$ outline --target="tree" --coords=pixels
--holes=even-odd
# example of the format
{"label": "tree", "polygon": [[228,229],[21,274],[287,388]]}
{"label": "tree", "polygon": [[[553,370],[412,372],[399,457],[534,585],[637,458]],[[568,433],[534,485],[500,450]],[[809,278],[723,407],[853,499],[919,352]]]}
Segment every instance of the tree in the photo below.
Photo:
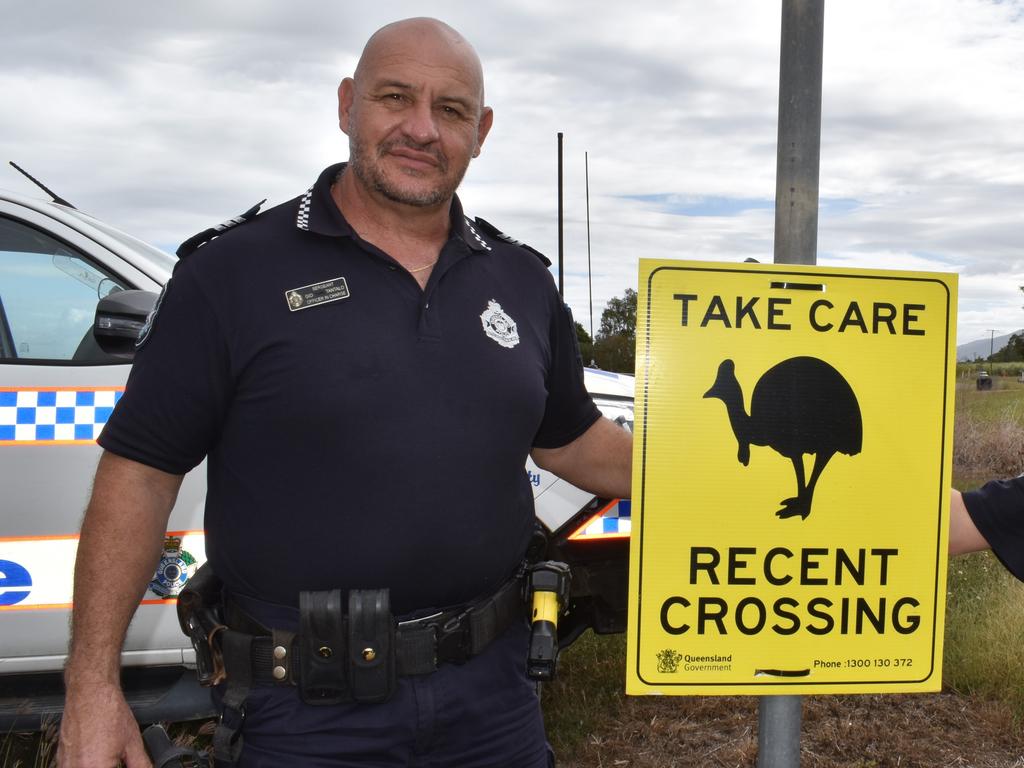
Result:
{"label": "tree", "polygon": [[637,292],[631,288],[627,288],[622,298],[611,298],[601,316],[600,328],[597,335],[598,339],[615,335],[622,334],[635,339],[637,304]]}
{"label": "tree", "polygon": [[637,291],[627,288],[623,296],[610,299],[601,317],[600,327],[594,343],[594,360],[601,369],[626,373],[633,373],[635,369],[636,320],[637,308]]}
{"label": "tree", "polygon": [[584,365],[589,366],[594,362],[594,343],[589,334],[579,321],[574,322],[577,340]]}

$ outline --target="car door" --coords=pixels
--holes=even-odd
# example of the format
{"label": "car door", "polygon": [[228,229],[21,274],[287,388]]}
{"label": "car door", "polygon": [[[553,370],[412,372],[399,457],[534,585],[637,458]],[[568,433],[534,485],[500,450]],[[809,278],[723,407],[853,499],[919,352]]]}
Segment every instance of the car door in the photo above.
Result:
{"label": "car door", "polygon": [[[138,269],[99,232],[90,232],[87,221],[76,227],[71,217],[60,218],[7,200],[0,200],[0,638],[0,673],[38,672],[59,669],[64,662],[77,536],[100,450],[94,441],[123,390],[131,364],[101,352],[91,332],[97,303],[103,296],[127,288],[158,291],[161,285]],[[125,647],[127,664],[181,664],[186,643],[177,626],[172,605],[160,595],[149,593],[131,626]],[[201,478],[188,478],[169,526],[181,538],[199,539],[201,560]]]}

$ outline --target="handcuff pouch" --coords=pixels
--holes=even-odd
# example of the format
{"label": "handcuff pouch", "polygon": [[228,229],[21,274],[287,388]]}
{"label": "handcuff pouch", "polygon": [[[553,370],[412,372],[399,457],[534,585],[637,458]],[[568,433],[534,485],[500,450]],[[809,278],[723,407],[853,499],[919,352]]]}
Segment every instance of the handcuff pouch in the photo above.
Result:
{"label": "handcuff pouch", "polygon": [[318,591],[300,591],[300,654],[300,678],[299,682],[300,696],[305,703],[313,705],[331,705],[351,701],[347,673],[347,663],[345,622],[341,589]]}
{"label": "handcuff pouch", "polygon": [[388,700],[394,692],[397,682],[395,655],[395,623],[391,615],[388,589],[362,590],[349,590],[348,621],[348,644],[349,678],[352,697],[357,701],[365,703],[380,703]]}

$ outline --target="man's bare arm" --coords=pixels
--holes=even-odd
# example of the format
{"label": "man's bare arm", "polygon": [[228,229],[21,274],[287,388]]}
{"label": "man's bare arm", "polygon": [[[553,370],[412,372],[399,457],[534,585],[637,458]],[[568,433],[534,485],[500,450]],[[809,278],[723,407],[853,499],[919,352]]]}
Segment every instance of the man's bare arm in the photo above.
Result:
{"label": "man's bare arm", "polygon": [[120,654],[127,628],[158,562],[167,521],[183,478],[108,453],[104,453],[98,465],[92,496],[83,521],[75,568],[71,647],[65,673],[67,693],[58,754],[61,766],[114,766],[121,758],[129,768],[148,766],[138,729],[120,690]]}
{"label": "man's bare arm", "polygon": [[633,435],[607,418],[601,418],[579,437],[567,445],[552,449],[534,448],[531,454],[538,466],[555,474],[580,488],[605,498],[631,498]]}
{"label": "man's bare arm", "polygon": [[951,492],[950,511],[949,554],[954,555],[987,549],[991,546],[978,530],[974,524],[967,510],[960,492],[954,489]]}

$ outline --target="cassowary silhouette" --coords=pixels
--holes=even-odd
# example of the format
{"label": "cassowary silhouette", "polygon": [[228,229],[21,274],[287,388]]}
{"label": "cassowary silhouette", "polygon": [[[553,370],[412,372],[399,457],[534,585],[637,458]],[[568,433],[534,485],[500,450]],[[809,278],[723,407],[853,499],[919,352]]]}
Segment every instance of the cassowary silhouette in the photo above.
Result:
{"label": "cassowary silhouette", "polygon": [[[735,374],[735,363],[729,358],[719,365],[716,381],[703,397],[720,399],[725,403],[732,428],[738,443],[738,459],[745,467],[750,461],[750,445],[768,446],[792,461],[796,473],[797,496],[783,500],[777,514],[781,519],[799,515],[805,519],[809,515],[815,486],[824,468],[837,451],[851,456],[860,452],[862,445],[862,422],[859,404],[849,384],[835,368],[820,359],[803,356],[784,360],[765,372],[754,387],[748,416],[744,409],[743,393]],[[815,454],[809,481],[805,483],[803,454]]]}

